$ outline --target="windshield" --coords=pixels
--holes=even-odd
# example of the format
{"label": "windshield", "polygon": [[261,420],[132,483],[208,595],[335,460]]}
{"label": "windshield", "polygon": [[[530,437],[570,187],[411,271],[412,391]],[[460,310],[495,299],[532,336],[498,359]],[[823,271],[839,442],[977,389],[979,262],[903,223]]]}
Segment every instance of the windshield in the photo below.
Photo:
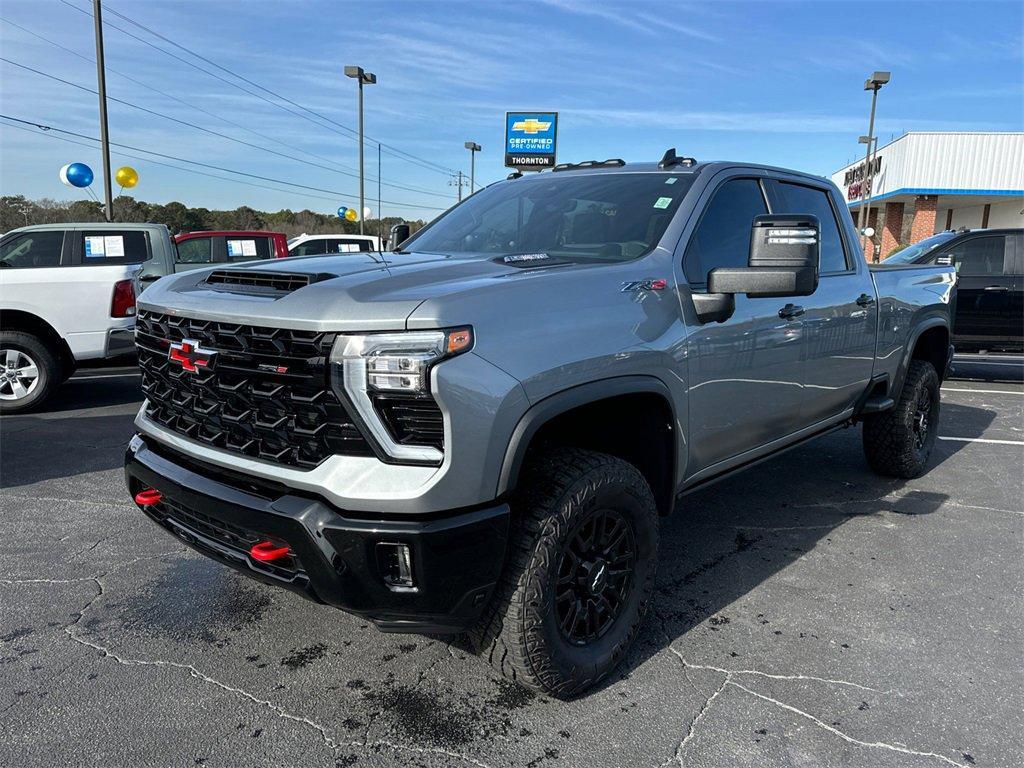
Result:
{"label": "windshield", "polygon": [[954,237],[956,233],[946,231],[935,235],[905,248],[885,259],[882,264],[907,264],[912,263],[919,257],[945,242]]}
{"label": "windshield", "polygon": [[485,255],[540,254],[576,261],[612,262],[632,260],[654,249],[693,182],[693,174],[645,173],[602,173],[580,174],[558,172],[501,182],[478,192],[416,235],[403,249],[416,252],[473,253]]}

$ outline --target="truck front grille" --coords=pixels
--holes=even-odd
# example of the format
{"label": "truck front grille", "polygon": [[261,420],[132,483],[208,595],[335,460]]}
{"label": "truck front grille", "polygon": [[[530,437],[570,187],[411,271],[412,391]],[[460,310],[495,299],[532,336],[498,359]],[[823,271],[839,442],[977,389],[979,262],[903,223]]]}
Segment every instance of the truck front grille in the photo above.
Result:
{"label": "truck front grille", "polygon": [[[330,386],[328,358],[336,333],[267,328],[139,311],[136,336],[148,417],[170,430],[216,448],[257,459],[303,468],[315,467],[332,454],[372,455],[371,449]],[[172,343],[197,342],[204,353],[217,352],[208,363],[190,372],[168,358]]]}

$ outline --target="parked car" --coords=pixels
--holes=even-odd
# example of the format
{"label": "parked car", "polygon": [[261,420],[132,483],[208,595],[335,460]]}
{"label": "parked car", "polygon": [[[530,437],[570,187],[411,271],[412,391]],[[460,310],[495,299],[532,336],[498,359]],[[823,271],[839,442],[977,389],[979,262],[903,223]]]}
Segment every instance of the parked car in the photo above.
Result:
{"label": "parked car", "polygon": [[983,349],[1024,350],[1024,229],[982,229],[957,232],[943,232],[900,251],[882,263],[885,267],[903,264],[953,264],[959,277],[954,323],[954,343],[962,350]]}
{"label": "parked car", "polygon": [[743,163],[699,163],[669,151],[660,163],[591,162],[513,178],[483,188],[386,254],[322,256],[180,275],[160,282],[140,298],[138,341],[145,399],[125,458],[129,494],[148,517],[198,551],[249,575],[366,617],[384,632],[464,632],[503,676],[549,694],[568,697],[594,685],[625,656],[654,594],[660,516],[671,513],[678,497],[819,435],[862,422],[866,461],[881,475],[910,479],[924,472],[937,436],[941,382],[951,357],[950,314],[956,283],[952,266],[869,267],[861,257],[855,229],[839,190],[819,176]]}
{"label": "parked car", "polygon": [[218,263],[228,263],[286,257],[290,255],[286,235],[278,232],[237,230],[239,231],[200,231],[184,233],[173,236],[177,249],[177,261],[180,271]]}
{"label": "parked car", "polygon": [[135,301],[143,280],[173,272],[174,246],[164,225],[86,223],[40,225],[11,230],[0,239],[0,413],[17,413],[40,405],[62,381],[71,375],[79,362],[134,353]]}
{"label": "parked car", "polygon": [[318,235],[309,235],[304,233],[289,240],[288,245],[290,256],[306,256],[330,254],[360,252],[375,252],[381,250],[380,238],[375,236],[342,234]]}

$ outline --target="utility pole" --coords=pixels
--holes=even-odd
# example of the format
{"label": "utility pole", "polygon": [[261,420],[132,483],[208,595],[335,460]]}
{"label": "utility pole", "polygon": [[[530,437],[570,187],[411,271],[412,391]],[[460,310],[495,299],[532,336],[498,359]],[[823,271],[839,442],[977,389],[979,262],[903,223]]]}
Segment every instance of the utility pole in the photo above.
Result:
{"label": "utility pole", "polygon": [[376,74],[365,72],[360,66],[347,66],[343,67],[345,75],[358,80],[358,112],[359,134],[359,187],[360,191],[359,198],[359,228],[360,234],[364,234],[365,188],[364,159],[364,124],[363,91],[364,85],[377,83]]}
{"label": "utility pole", "polygon": [[869,129],[866,139],[867,147],[866,151],[864,172],[861,189],[861,206],[858,218],[858,229],[861,235],[862,249],[866,255],[866,238],[863,233],[867,219],[867,212],[870,202],[870,178],[872,155],[872,147],[874,140],[874,125],[877,97],[879,89],[891,80],[891,73],[887,71],[875,71],[870,78],[865,81],[864,90],[872,90],[872,98],[869,122]]}
{"label": "utility pole", "polygon": [[103,165],[103,174],[105,201],[105,219],[109,222],[113,220],[112,197],[112,183],[109,144],[107,107],[105,75],[103,34],[101,12],[101,0],[93,0],[96,49],[96,55],[100,124],[100,134]]}
{"label": "utility pole", "polygon": [[471,169],[470,180],[471,196],[475,191],[475,153],[481,150],[481,145],[471,141],[466,141],[464,145],[466,149],[470,150],[471,156]]}
{"label": "utility pole", "polygon": [[378,206],[377,210],[378,216],[378,233],[379,241],[383,247],[384,230],[381,201],[381,145],[378,141]]}
{"label": "utility pole", "polygon": [[452,177],[447,184],[450,186],[456,186],[458,191],[458,201],[462,202],[462,189],[465,183],[464,179],[464,175],[461,170],[451,175]]}

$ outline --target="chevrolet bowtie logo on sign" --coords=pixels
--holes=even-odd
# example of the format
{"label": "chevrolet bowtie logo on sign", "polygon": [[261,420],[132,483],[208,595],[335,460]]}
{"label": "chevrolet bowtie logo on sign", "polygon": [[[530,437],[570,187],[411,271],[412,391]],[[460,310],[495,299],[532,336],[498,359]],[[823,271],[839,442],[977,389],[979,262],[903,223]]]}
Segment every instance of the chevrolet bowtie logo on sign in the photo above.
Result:
{"label": "chevrolet bowtie logo on sign", "polygon": [[505,165],[520,170],[540,170],[555,166],[557,127],[557,113],[516,113],[508,112],[506,116],[506,132]]}

